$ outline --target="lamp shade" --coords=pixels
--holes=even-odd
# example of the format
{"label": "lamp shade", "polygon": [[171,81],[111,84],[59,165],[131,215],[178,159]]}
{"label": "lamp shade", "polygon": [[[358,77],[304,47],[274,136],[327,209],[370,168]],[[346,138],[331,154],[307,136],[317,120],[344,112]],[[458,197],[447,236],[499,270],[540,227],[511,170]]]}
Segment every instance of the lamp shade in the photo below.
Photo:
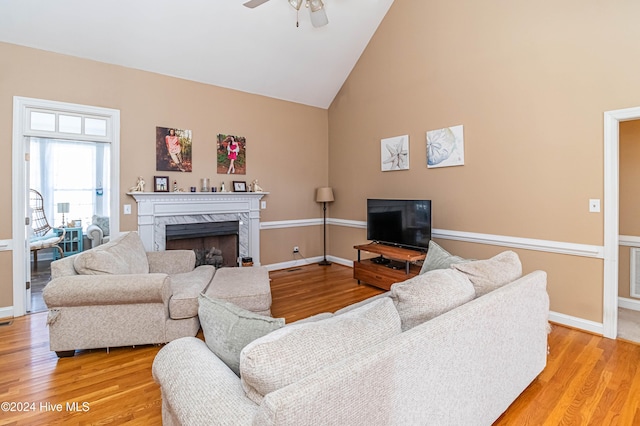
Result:
{"label": "lamp shade", "polygon": [[332,202],[334,201],[334,197],[333,192],[331,187],[322,187],[317,189],[316,194],[316,202]]}
{"label": "lamp shade", "polygon": [[60,213],[69,213],[70,205],[70,203],[58,203],[57,206],[57,212]]}

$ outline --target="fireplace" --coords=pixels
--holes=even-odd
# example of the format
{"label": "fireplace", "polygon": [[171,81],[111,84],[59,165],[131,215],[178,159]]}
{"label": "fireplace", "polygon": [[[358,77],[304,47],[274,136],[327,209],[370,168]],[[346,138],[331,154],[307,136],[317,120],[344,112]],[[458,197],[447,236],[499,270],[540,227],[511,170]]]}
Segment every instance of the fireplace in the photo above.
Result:
{"label": "fireplace", "polygon": [[196,266],[205,265],[211,265],[217,267],[232,267],[238,265],[239,249],[239,221],[223,221],[219,222],[188,223],[180,224],[170,224],[165,226],[166,250],[175,250],[180,249],[193,250],[196,254]]}
{"label": "fireplace", "polygon": [[[198,228],[205,223],[237,222],[237,254],[233,257],[234,265],[238,257],[251,257],[255,266],[260,266],[260,199],[269,193],[220,193],[192,193],[174,192],[168,193],[132,192],[127,194],[136,199],[138,207],[138,232],[147,251],[165,251],[167,243],[174,244],[167,236],[167,229],[171,234],[173,225],[196,224]],[[201,237],[197,235],[193,238]]]}

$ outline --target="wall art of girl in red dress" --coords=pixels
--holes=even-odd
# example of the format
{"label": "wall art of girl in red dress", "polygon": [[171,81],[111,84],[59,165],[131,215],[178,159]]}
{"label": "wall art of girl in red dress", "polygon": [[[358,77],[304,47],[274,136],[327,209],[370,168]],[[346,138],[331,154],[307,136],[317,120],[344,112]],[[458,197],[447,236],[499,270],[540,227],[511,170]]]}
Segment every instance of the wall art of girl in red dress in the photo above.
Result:
{"label": "wall art of girl in red dress", "polygon": [[217,174],[246,174],[246,138],[232,135],[219,134],[217,138],[218,143],[217,150]]}

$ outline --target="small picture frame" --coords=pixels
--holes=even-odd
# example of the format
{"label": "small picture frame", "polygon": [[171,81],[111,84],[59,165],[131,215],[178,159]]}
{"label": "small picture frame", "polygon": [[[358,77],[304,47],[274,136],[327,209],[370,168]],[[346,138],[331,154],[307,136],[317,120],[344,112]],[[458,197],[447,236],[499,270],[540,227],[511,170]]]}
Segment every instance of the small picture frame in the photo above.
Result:
{"label": "small picture frame", "polygon": [[169,183],[168,176],[154,176],[154,192],[169,192]]}
{"label": "small picture frame", "polygon": [[246,181],[233,181],[233,191],[236,192],[247,192]]}

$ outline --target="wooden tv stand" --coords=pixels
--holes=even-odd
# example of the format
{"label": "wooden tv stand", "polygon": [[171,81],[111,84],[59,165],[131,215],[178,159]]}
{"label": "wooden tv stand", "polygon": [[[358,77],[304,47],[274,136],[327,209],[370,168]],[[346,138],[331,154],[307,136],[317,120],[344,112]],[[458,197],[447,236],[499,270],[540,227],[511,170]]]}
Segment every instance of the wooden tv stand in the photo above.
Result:
{"label": "wooden tv stand", "polygon": [[[403,281],[419,274],[421,267],[415,264],[414,262],[425,259],[426,253],[420,251],[407,249],[398,247],[375,243],[368,243],[370,244],[357,245],[353,248],[358,250],[358,256],[353,268],[353,276],[359,283],[362,281],[368,284],[387,290],[389,290],[392,284]],[[378,254],[380,255],[378,258],[361,260],[361,251]],[[385,263],[377,263],[378,259]]]}

